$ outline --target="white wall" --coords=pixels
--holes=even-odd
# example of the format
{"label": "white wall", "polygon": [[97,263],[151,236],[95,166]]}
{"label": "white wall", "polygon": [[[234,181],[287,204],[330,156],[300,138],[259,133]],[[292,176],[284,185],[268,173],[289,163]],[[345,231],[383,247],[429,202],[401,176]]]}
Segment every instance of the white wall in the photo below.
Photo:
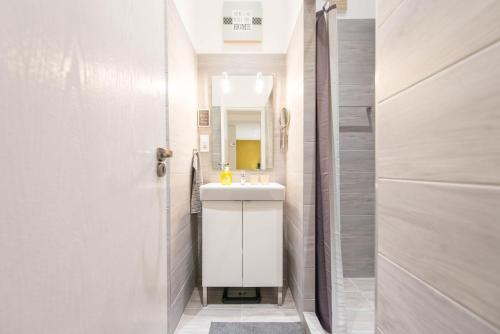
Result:
{"label": "white wall", "polygon": [[174,5],[177,9],[177,14],[181,19],[185,29],[187,32],[192,43],[194,44],[195,37],[196,31],[196,19],[197,19],[196,15],[197,7],[196,7],[198,0],[173,0]]}
{"label": "white wall", "polygon": [[195,47],[197,53],[286,53],[290,37],[301,7],[301,0],[262,0],[263,12],[263,36],[262,43],[224,43],[222,37],[222,16],[224,0],[174,0],[183,21],[186,26]]}
{"label": "white wall", "polygon": [[[261,46],[257,45],[234,44],[224,45],[222,41],[222,28],[221,21],[223,0],[174,0],[176,6],[183,22],[198,53],[251,52],[274,53],[286,53],[289,42],[302,5],[302,0],[262,0],[264,20],[264,42]],[[360,19],[375,18],[375,0],[348,0],[347,11],[338,11],[338,19]],[[319,11],[326,0],[316,0],[316,7]]]}
{"label": "white wall", "polygon": [[[176,7],[193,43],[197,53],[287,53],[288,45],[300,11],[303,6],[303,0],[262,0],[263,12],[263,38],[262,43],[224,43],[222,37],[222,22],[223,0],[174,0]],[[338,19],[360,19],[375,18],[375,0],[348,0],[347,11],[338,11]],[[325,0],[316,0],[316,6],[319,11]]]}
{"label": "white wall", "polygon": [[261,138],[261,124],[259,123],[238,123],[240,124],[236,124],[236,139],[239,140],[260,140]]}
{"label": "white wall", "polygon": [[230,108],[264,108],[269,101],[269,97],[273,88],[273,76],[262,76],[262,80],[263,84],[262,91],[258,92],[256,90],[256,84],[257,76],[247,75],[243,76],[233,75],[234,76],[229,75],[227,79],[229,84],[229,91],[225,93],[222,91],[221,84],[223,77],[221,76],[212,76],[211,84],[212,94],[212,106],[222,106]]}
{"label": "white wall", "polygon": [[[347,11],[338,11],[338,19],[375,19],[375,0],[347,0]],[[317,10],[320,10],[326,0],[316,0],[316,6]]]}

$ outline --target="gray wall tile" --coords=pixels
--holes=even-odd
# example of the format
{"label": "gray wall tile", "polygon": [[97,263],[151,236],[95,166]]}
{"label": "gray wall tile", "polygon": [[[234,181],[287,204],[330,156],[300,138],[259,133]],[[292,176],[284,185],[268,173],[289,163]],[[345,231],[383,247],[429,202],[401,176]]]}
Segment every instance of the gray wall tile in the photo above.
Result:
{"label": "gray wall tile", "polygon": [[338,20],[338,33],[340,42],[345,41],[366,41],[374,43],[375,39],[375,19],[350,19],[348,20]]}
{"label": "gray wall tile", "polygon": [[357,128],[361,130],[367,131],[369,130],[373,131],[373,110],[372,113],[367,112],[367,107],[340,107],[339,117],[340,116],[339,120],[341,131],[345,128]]}
{"label": "gray wall tile", "polygon": [[432,333],[447,334],[469,333],[498,334],[499,330],[494,328],[454,301],[381,256],[378,256],[378,286],[377,309],[377,324],[384,334],[399,334],[403,333],[412,334]]}
{"label": "gray wall tile", "polygon": [[347,193],[345,192],[340,194],[340,201],[341,215],[374,215],[375,209],[375,195],[373,192],[369,193]]}
{"label": "gray wall tile", "polygon": [[405,268],[444,293],[500,327],[500,262],[498,258],[500,251],[500,226],[499,222],[500,212],[500,187],[490,187],[478,185],[463,185],[427,182],[403,182],[387,180],[378,180],[378,222],[379,252],[389,259]]}
{"label": "gray wall tile", "polygon": [[374,193],[375,189],[375,172],[341,172],[340,177],[340,189],[341,193]]}
{"label": "gray wall tile", "polygon": [[375,20],[365,19],[359,20],[340,20],[338,24],[339,41],[340,119],[340,134],[339,138],[340,154],[340,199],[342,254],[345,277],[363,277],[374,276],[374,188],[375,178],[374,155],[374,124],[373,120],[375,61]]}
{"label": "gray wall tile", "polygon": [[373,277],[374,273],[375,243],[374,235],[367,235],[369,236],[341,237],[342,253],[343,261],[344,277]]}
{"label": "gray wall tile", "polygon": [[341,41],[339,45],[339,62],[340,70],[342,71],[345,64],[357,65],[356,64],[370,65],[369,72],[374,72],[372,71],[375,67],[375,46],[374,39],[370,41]]}
{"label": "gray wall tile", "polygon": [[[500,229],[498,224],[500,196],[499,150],[500,70],[498,66],[500,55],[500,1],[482,0],[481,5],[464,8],[451,1],[390,0],[378,2],[376,35],[377,39],[377,182],[378,290],[377,323],[383,334],[416,333],[500,333],[500,268],[499,261]],[[454,18],[448,21],[441,20],[445,16]]]}
{"label": "gray wall tile", "polygon": [[374,104],[375,96],[374,84],[369,82],[359,84],[345,84],[341,83],[339,87],[339,100],[341,106],[370,106]]}
{"label": "gray wall tile", "polygon": [[339,136],[339,140],[340,150],[374,150],[374,133],[368,128],[366,129],[360,129],[356,131],[341,131]]}
{"label": "gray wall tile", "polygon": [[340,151],[340,166],[341,172],[375,172],[375,167],[374,160],[375,156],[374,151]]}
{"label": "gray wall tile", "polygon": [[341,221],[342,237],[349,237],[353,238],[362,237],[370,237],[374,238],[375,228],[375,221],[373,215],[341,215]]}
{"label": "gray wall tile", "polygon": [[[364,85],[368,83],[374,84],[375,76],[374,70],[374,66],[370,64],[357,64],[345,63],[341,65],[343,70],[339,72],[339,80],[341,84],[345,82],[346,84],[348,83],[352,85]],[[367,105],[373,105],[374,101],[372,103]],[[342,107],[346,105],[341,105]],[[359,106],[360,104],[356,104]]]}

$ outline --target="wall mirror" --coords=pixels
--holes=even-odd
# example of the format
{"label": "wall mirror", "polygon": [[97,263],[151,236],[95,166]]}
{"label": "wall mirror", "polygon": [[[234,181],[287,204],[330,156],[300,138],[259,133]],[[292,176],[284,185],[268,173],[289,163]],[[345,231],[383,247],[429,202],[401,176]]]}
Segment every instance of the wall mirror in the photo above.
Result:
{"label": "wall mirror", "polygon": [[273,103],[272,99],[273,81],[273,76],[267,76],[260,74],[231,76],[223,72],[220,76],[212,76],[211,121],[212,133],[212,142],[211,146],[213,169],[219,169],[221,164],[228,163],[232,170],[265,170],[273,167]]}

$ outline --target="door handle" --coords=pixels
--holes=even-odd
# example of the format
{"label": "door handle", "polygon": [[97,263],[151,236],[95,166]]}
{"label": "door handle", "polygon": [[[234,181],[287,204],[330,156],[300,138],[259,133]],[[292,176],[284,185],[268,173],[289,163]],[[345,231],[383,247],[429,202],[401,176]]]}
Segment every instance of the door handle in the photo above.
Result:
{"label": "door handle", "polygon": [[173,156],[173,151],[169,149],[159,147],[158,149],[157,147],[157,158],[158,162],[162,162],[169,158]]}
{"label": "door handle", "polygon": [[173,151],[169,149],[159,147],[156,154],[158,163],[157,164],[157,176],[159,177],[163,177],[167,174],[167,169],[166,165],[164,161],[168,158],[172,157],[173,155]]}

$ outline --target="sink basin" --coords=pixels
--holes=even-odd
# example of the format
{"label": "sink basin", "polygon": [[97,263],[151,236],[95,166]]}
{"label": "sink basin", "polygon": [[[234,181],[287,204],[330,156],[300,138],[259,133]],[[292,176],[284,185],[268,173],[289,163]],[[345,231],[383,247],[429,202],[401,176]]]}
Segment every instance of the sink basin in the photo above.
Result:
{"label": "sink basin", "polygon": [[283,185],[276,183],[271,183],[263,185],[257,185],[234,183],[231,185],[223,185],[219,183],[211,183],[200,186],[200,197],[202,201],[251,200],[266,201],[283,201],[285,198],[285,188]]}

